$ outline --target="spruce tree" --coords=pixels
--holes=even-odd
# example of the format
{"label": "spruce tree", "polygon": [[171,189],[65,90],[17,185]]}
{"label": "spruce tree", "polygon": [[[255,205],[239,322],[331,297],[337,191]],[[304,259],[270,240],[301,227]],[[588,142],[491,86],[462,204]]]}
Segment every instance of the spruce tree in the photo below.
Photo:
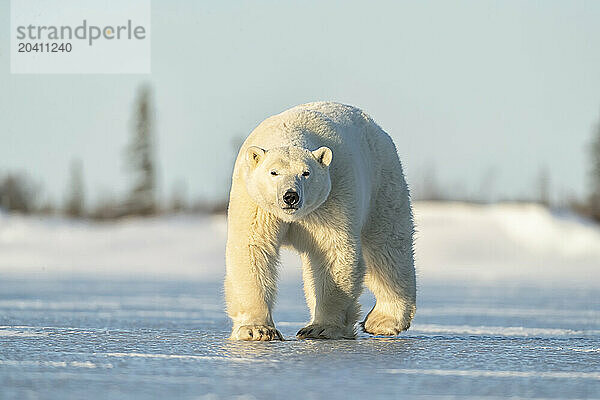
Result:
{"label": "spruce tree", "polygon": [[595,126],[594,135],[590,150],[591,162],[589,195],[588,200],[588,210],[592,217],[598,221],[600,221],[600,122]]}
{"label": "spruce tree", "polygon": [[127,150],[127,162],[134,175],[134,179],[127,204],[127,213],[131,215],[138,215],[145,216],[154,214],[157,210],[156,197],[156,167],[154,157],[154,146],[153,127],[154,111],[151,102],[151,91],[149,86],[145,85],[139,89],[135,105],[134,116],[134,127],[132,140]]}
{"label": "spruce tree", "polygon": [[85,202],[82,164],[80,160],[73,160],[70,167],[70,180],[65,208],[65,213],[69,216],[75,218],[80,218],[84,216],[85,212]]}

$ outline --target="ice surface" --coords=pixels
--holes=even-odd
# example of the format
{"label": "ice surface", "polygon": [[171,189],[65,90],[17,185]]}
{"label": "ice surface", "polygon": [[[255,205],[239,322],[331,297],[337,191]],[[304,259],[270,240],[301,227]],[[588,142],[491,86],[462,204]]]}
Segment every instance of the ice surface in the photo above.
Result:
{"label": "ice surface", "polygon": [[[222,285],[226,225],[223,217],[178,216],[100,224],[0,214],[0,399],[131,398],[239,399],[456,398],[600,398],[600,229],[574,215],[554,213],[535,205],[512,204],[481,206],[462,204],[419,203],[414,206],[417,225],[418,308],[412,329],[396,338],[375,338],[361,333],[355,341],[296,340],[294,335],[309,318],[303,298],[297,257],[284,254],[282,284],[274,319],[286,342],[258,343],[226,341],[231,326],[223,310]],[[367,293],[361,299],[364,314],[375,300]]]}
{"label": "ice surface", "polygon": [[[376,338],[363,334],[355,341],[295,340],[294,335],[308,317],[299,284],[283,284],[274,319],[287,341],[266,343],[233,342],[228,340],[229,322],[224,314],[220,283],[186,281],[23,279],[0,280],[0,398],[5,399],[41,398],[48,399],[81,398],[91,399],[172,398],[196,399],[235,398],[336,399],[359,398],[545,398],[568,399],[600,397],[600,291],[596,289],[570,289],[468,285],[425,285],[421,287],[418,310],[412,329],[396,338]],[[361,300],[367,311],[374,301],[366,294]]]}

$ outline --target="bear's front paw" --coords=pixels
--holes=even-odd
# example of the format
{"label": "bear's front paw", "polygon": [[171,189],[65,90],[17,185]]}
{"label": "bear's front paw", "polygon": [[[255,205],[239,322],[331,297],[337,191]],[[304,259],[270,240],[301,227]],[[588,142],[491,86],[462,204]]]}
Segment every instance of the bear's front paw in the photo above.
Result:
{"label": "bear's front paw", "polygon": [[354,329],[349,328],[345,327],[341,327],[332,325],[316,324],[311,324],[299,330],[296,336],[300,339],[314,338],[315,339],[355,339],[355,334]]}
{"label": "bear's front paw", "polygon": [[410,326],[410,319],[399,319],[399,318],[374,311],[373,310],[361,324],[364,331],[373,335],[380,336],[396,336],[401,332],[407,330]]}
{"label": "bear's front paw", "polygon": [[283,341],[284,339],[282,335],[278,330],[271,326],[261,325],[244,325],[233,331],[230,339],[236,340],[257,341],[264,341],[279,340]]}

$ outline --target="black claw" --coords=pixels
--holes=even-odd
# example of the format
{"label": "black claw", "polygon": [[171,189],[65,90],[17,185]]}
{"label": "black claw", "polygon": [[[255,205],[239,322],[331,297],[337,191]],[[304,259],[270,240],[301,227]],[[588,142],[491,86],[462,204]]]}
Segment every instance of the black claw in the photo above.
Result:
{"label": "black claw", "polygon": [[253,337],[253,332],[250,328],[248,331],[249,336],[252,337]]}
{"label": "black claw", "polygon": [[322,334],[325,330],[326,329],[323,329],[319,332],[318,336],[321,336]]}

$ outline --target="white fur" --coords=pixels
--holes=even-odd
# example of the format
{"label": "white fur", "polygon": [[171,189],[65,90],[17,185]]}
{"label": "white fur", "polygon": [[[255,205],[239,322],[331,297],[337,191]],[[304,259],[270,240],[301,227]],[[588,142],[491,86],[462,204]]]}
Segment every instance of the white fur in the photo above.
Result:
{"label": "white fur", "polygon": [[[357,108],[332,102],[320,102],[301,105],[266,119],[249,135],[239,152],[234,169],[229,207],[225,289],[227,311],[233,322],[231,339],[268,340],[282,338],[273,323],[272,312],[276,294],[277,267],[280,246],[287,246],[296,250],[302,257],[305,294],[311,314],[311,322],[297,333],[299,338],[353,338],[360,311],[357,300],[365,284],[375,294],[377,302],[362,324],[364,331],[378,335],[395,335],[408,328],[414,315],[416,294],[413,249],[413,221],[408,190],[394,144],[389,136],[368,116]],[[288,207],[282,197],[287,191],[295,191],[299,196],[298,210]]]}

